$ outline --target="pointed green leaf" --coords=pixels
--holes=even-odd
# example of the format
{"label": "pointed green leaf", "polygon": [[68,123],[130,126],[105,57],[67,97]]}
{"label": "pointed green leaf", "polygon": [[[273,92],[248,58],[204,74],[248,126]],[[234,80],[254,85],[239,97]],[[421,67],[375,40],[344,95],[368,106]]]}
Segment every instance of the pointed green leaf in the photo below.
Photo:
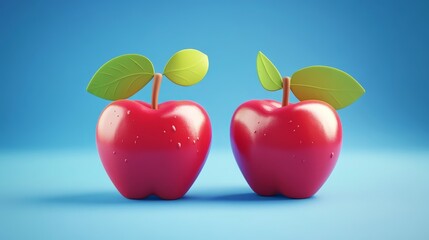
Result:
{"label": "pointed green leaf", "polygon": [[154,68],[149,59],[144,56],[136,54],[125,54],[112,59],[99,68],[92,78],[87,87],[87,91],[103,99],[112,100],[124,99],[129,98],[145,86],[152,78],[154,74]]}
{"label": "pointed green leaf", "polygon": [[282,78],[279,72],[273,63],[260,51],[259,50],[257,57],[257,63],[256,61],[257,69],[257,73],[260,81],[263,87],[267,90],[271,91],[275,91],[281,89],[283,84]]}
{"label": "pointed green leaf", "polygon": [[208,56],[201,52],[197,50],[193,49],[184,49],[174,54],[170,59],[166,65],[164,69],[164,75],[173,82],[179,85],[184,86],[190,86],[195,84],[202,80],[206,74],[208,70],[209,65]]}
{"label": "pointed green leaf", "polygon": [[336,109],[341,109],[351,104],[363,95],[365,92],[364,88],[350,75],[338,69],[326,66],[311,66],[299,70],[292,75],[291,80],[291,90],[300,101],[314,99],[326,102]]}

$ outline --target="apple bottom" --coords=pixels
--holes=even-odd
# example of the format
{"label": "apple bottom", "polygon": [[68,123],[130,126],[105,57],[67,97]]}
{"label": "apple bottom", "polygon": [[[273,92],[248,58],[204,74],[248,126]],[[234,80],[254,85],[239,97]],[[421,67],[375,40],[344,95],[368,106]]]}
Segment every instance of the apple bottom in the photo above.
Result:
{"label": "apple bottom", "polygon": [[204,164],[204,161],[198,163],[194,162],[190,167],[189,160],[176,157],[172,162],[165,154],[155,153],[151,154],[147,152],[144,154],[136,154],[132,157],[128,156],[130,160],[127,159],[127,163],[121,163],[121,159],[113,164],[103,162],[105,169],[116,188],[123,196],[129,199],[143,199],[153,195],[166,200],[175,200],[183,197],[191,187],[199,174]]}
{"label": "apple bottom", "polygon": [[96,136],[98,151],[105,170],[118,191],[125,197],[131,199],[143,199],[151,195],[155,195],[162,199],[179,199],[189,190],[202,168],[207,157],[211,139],[211,128],[208,116],[202,107],[195,103],[188,101],[173,101],[160,104],[157,110],[152,109],[150,105],[140,101],[120,100],[112,103],[105,108],[99,119]]}
{"label": "apple bottom", "polygon": [[[337,158],[333,159],[326,159],[324,172],[320,172],[319,168],[315,166],[311,160],[306,161],[295,157],[286,157],[269,160],[266,157],[270,154],[266,154],[263,158],[265,164],[270,164],[270,167],[267,167],[262,164],[249,164],[243,163],[245,160],[241,157],[239,153],[235,153],[236,158],[240,169],[248,184],[255,193],[262,196],[271,196],[282,195],[291,198],[300,199],[313,197],[322,186],[329,176],[335,166]],[[315,156],[302,154],[303,158],[310,159]],[[283,166],[285,161],[289,162],[287,167]],[[336,153],[339,154],[339,149]]]}
{"label": "apple bottom", "polygon": [[271,196],[280,194],[290,198],[307,198],[313,196],[321,187],[328,178],[334,168],[341,149],[342,133],[340,120],[335,110],[330,106],[323,102],[311,100],[288,105],[283,107],[278,102],[269,100],[253,100],[243,104],[235,111],[231,124],[231,142],[234,155],[241,172],[254,192],[263,196]]}

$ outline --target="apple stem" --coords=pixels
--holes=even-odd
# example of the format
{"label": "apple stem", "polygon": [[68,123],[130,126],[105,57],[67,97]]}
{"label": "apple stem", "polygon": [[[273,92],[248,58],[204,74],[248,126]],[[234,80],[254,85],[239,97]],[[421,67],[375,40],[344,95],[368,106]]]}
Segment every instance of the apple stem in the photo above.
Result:
{"label": "apple stem", "polygon": [[160,87],[162,79],[162,74],[158,73],[154,74],[154,80],[152,92],[152,109],[157,110],[158,108],[158,99]]}
{"label": "apple stem", "polygon": [[284,77],[283,80],[283,94],[282,105],[283,107],[288,105],[289,104],[289,100],[290,84],[290,77]]}

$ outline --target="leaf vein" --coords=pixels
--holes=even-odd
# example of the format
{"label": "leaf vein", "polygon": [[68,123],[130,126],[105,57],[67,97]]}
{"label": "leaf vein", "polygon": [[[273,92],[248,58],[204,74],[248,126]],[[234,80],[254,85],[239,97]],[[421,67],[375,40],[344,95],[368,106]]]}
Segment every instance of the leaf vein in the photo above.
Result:
{"label": "leaf vein", "polygon": [[108,67],[117,71],[121,73],[122,73],[122,70],[116,68],[110,65]]}
{"label": "leaf vein", "polygon": [[177,77],[182,79],[183,81],[184,79],[184,83],[185,81],[188,85],[189,81],[186,77],[184,77],[179,73],[175,72],[177,73],[173,73],[173,75]]}
{"label": "leaf vein", "polygon": [[343,106],[342,105],[339,100],[335,97],[336,96],[331,93],[329,91],[328,93],[334,100],[339,106]]}
{"label": "leaf vein", "polygon": [[101,72],[99,73],[104,74],[110,76],[115,76],[111,74],[106,72]]}
{"label": "leaf vein", "polygon": [[132,58],[130,56],[129,60],[130,58],[139,68],[140,66],[140,69],[144,71],[145,69],[136,61]]}
{"label": "leaf vein", "polygon": [[101,85],[91,87],[94,89],[102,88],[113,84],[119,81],[120,81],[125,78],[137,75],[145,76],[148,75],[146,76],[150,76],[153,74],[146,72],[142,73],[135,73],[122,76],[114,80],[113,80]]}
{"label": "leaf vein", "polygon": [[273,84],[276,85],[276,86],[281,88],[282,86],[277,84],[273,79],[269,72],[268,70],[267,72],[267,68],[265,64],[263,59],[261,59],[262,64],[266,73]]}
{"label": "leaf vein", "polygon": [[205,58],[201,58],[200,60],[193,64],[193,65],[181,68],[174,69],[169,71],[164,72],[164,74],[166,74],[174,72],[181,71],[194,68],[196,66],[205,60],[203,59]]}
{"label": "leaf vein", "polygon": [[128,87],[126,92],[130,92],[129,91],[131,87],[141,76],[137,76],[136,78],[132,80]]}
{"label": "leaf vein", "polygon": [[119,62],[118,65],[119,65],[125,69],[129,70],[128,69],[126,66]]}

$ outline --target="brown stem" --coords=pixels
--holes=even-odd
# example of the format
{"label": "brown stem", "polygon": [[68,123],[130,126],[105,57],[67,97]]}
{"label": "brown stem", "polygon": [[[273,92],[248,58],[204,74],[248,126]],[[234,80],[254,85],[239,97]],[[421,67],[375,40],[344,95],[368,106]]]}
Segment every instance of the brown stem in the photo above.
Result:
{"label": "brown stem", "polygon": [[155,75],[154,73],[154,78],[152,94],[152,109],[157,110],[158,108],[158,99],[161,82],[162,78],[162,74],[158,73],[156,73]]}
{"label": "brown stem", "polygon": [[288,105],[289,104],[289,100],[290,84],[290,78],[288,77],[284,77],[283,80],[283,94],[282,105],[283,107]]}

